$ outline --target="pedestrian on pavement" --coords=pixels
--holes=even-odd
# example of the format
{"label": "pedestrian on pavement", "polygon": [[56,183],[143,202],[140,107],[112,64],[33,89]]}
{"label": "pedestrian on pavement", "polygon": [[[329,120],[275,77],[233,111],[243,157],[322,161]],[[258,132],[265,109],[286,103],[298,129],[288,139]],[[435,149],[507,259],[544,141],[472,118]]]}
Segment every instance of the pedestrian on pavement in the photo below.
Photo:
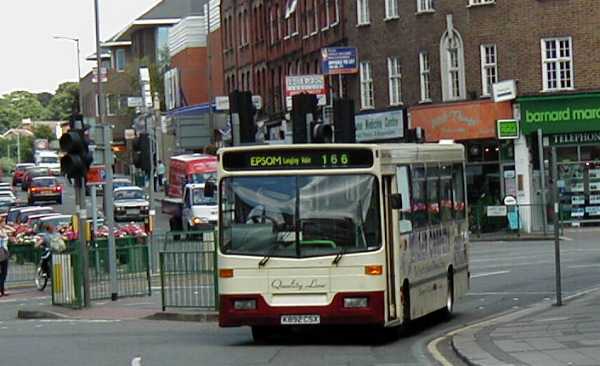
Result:
{"label": "pedestrian on pavement", "polygon": [[158,187],[161,188],[162,188],[164,176],[166,170],[165,166],[162,161],[163,160],[159,160],[157,168],[158,183]]}
{"label": "pedestrian on pavement", "polygon": [[7,277],[8,271],[8,267],[10,254],[8,250],[8,237],[4,230],[0,230],[0,297],[8,295],[5,291],[5,282]]}

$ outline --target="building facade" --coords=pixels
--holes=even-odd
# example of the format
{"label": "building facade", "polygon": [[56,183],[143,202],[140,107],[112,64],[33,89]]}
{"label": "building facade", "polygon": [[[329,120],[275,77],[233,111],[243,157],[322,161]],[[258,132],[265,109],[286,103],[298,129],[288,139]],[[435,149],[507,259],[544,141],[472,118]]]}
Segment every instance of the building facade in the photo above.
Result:
{"label": "building facade", "polygon": [[[532,0],[421,0],[399,1],[352,0],[348,2],[348,44],[359,48],[360,72],[349,80],[348,90],[356,102],[358,117],[404,109],[411,127],[424,127],[427,141],[454,140],[465,144],[466,150],[469,200],[472,206],[500,204],[505,196],[514,196],[525,209],[521,224],[528,230],[539,230],[549,218],[548,170],[539,161],[549,159],[551,146],[556,145],[559,163],[589,162],[597,159],[594,134],[600,127],[600,118],[594,112],[600,86],[599,67],[592,51],[600,36],[594,29],[594,20],[599,11],[592,0],[578,0],[562,3]],[[578,178],[559,181],[566,198],[561,207],[563,218],[575,221],[600,219],[600,210],[593,206],[598,203],[595,164],[564,164],[564,175],[572,174]],[[514,79],[517,99],[497,104],[492,98],[492,84]],[[497,134],[497,120],[516,119],[520,124],[522,133],[517,140],[499,140]],[[579,146],[587,140],[590,146]]]}

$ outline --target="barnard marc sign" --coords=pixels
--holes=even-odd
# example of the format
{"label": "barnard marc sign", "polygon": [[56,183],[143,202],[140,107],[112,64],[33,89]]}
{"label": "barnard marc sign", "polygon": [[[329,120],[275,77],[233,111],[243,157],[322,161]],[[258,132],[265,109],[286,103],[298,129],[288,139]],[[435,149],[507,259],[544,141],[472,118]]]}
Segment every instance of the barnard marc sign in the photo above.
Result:
{"label": "barnard marc sign", "polygon": [[523,133],[527,134],[541,129],[544,134],[555,134],[573,132],[600,131],[600,93],[587,93],[570,95],[539,97],[523,97],[518,99],[521,109],[521,128]]}

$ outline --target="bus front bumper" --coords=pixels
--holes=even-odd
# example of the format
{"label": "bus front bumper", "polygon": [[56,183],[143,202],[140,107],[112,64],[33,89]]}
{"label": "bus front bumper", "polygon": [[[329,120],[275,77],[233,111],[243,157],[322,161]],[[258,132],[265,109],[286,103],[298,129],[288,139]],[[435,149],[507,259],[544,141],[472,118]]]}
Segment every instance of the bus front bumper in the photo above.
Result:
{"label": "bus front bumper", "polygon": [[[319,315],[319,325],[344,325],[348,324],[361,325],[383,325],[385,304],[384,291],[374,292],[349,292],[336,294],[331,303],[325,306],[269,306],[261,294],[233,295],[220,295],[219,325],[223,327],[254,326],[273,326],[282,325],[282,317],[289,315]],[[367,307],[344,307],[347,298],[367,298]],[[256,305],[255,309],[246,309],[242,310],[234,308],[236,301],[246,301],[254,300]]]}

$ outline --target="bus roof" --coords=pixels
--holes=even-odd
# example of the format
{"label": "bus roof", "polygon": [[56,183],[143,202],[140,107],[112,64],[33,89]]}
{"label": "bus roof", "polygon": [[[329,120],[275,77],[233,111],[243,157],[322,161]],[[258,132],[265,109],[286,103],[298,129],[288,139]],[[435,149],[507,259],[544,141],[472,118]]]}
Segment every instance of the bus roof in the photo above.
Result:
{"label": "bus roof", "polygon": [[175,160],[183,162],[189,162],[199,160],[216,160],[216,157],[212,155],[196,153],[197,154],[188,154],[173,156],[172,155],[171,160]]}

